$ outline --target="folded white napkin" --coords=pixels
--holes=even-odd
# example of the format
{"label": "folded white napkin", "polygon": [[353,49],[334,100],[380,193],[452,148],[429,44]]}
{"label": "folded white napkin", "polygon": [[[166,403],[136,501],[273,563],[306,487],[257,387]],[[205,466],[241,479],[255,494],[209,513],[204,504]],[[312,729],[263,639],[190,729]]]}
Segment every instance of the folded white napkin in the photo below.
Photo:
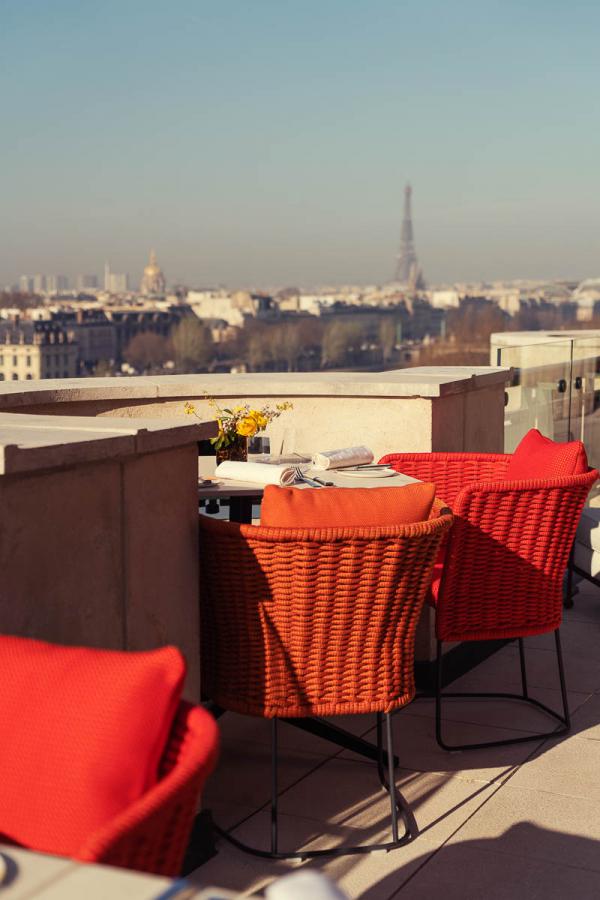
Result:
{"label": "folded white napkin", "polygon": [[315,453],[312,458],[312,467],[319,469],[324,469],[341,468],[350,466],[373,463],[374,455],[370,449],[364,446],[359,446],[329,451]]}
{"label": "folded white napkin", "polygon": [[272,484],[284,486],[292,485],[296,479],[294,468],[289,465],[275,465],[264,463],[236,461],[224,461],[215,468],[215,476],[227,479],[254,483],[264,486]]}

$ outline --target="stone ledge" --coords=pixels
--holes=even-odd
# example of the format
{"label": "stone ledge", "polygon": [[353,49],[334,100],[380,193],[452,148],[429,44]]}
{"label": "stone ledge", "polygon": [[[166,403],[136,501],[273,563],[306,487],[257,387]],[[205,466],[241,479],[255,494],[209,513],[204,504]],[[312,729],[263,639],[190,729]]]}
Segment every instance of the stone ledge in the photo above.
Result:
{"label": "stone ledge", "polygon": [[70,416],[28,416],[21,414],[2,413],[0,417],[0,476],[51,468],[60,468],[71,465],[141,454],[178,447],[206,439],[216,434],[216,424],[212,422],[193,422],[174,419],[137,419],[127,426],[122,418],[99,418]]}
{"label": "stone ledge", "polygon": [[438,397],[475,390],[508,381],[509,369],[495,367],[417,367],[383,372],[350,372],[219,374],[198,374],[178,376],[143,376],[128,378],[101,378],[0,383],[0,410],[14,410],[33,406],[82,401],[183,398],[202,395],[205,390],[215,396],[315,396]]}

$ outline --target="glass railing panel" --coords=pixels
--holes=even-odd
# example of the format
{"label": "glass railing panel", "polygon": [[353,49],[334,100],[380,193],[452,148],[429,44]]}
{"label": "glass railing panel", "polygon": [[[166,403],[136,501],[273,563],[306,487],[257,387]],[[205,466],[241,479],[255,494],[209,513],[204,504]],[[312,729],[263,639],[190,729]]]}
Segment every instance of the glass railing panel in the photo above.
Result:
{"label": "glass railing panel", "polygon": [[576,338],[573,343],[572,391],[571,412],[571,438],[584,441],[589,462],[597,469],[600,465],[600,335],[596,337]]}
{"label": "glass railing panel", "polygon": [[570,423],[571,373],[572,341],[546,341],[498,348],[497,365],[513,368],[513,375],[507,391],[507,403],[505,409],[505,452],[513,452],[518,443],[530,428],[537,428],[545,435],[557,441],[569,440]]}

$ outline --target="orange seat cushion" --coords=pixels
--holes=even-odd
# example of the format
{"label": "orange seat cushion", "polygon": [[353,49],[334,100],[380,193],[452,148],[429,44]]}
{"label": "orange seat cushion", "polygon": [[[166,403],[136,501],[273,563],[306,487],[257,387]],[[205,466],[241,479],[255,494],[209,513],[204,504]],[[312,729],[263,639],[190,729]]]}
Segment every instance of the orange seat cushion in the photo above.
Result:
{"label": "orange seat cushion", "polygon": [[3,838],[31,849],[67,856],[74,854],[87,838],[142,795],[157,781],[159,765],[180,699],[185,672],[185,660],[175,647],[136,653],[58,646],[35,640],[2,636],[0,642],[0,831]]}
{"label": "orange seat cushion", "polygon": [[561,477],[585,473],[588,468],[588,462],[584,444],[580,441],[574,441],[563,443],[558,443],[544,436],[536,429],[531,429],[523,438],[515,450],[505,472],[504,479],[509,480],[525,480]]}
{"label": "orange seat cushion", "polygon": [[427,520],[435,497],[435,484],[422,482],[401,486],[374,488],[337,488],[315,489],[288,488],[271,485],[265,488],[261,509],[261,525],[275,527],[307,527],[384,526],[407,524]]}

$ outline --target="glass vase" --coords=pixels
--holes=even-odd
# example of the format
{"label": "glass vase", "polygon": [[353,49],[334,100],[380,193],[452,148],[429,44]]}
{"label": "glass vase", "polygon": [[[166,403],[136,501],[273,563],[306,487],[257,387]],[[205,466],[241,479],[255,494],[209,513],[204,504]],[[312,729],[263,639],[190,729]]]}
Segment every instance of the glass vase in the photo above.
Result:
{"label": "glass vase", "polygon": [[237,436],[232,443],[227,446],[220,449],[216,450],[216,461],[217,465],[227,460],[238,461],[247,461],[248,451],[248,442],[246,437],[241,436]]}

